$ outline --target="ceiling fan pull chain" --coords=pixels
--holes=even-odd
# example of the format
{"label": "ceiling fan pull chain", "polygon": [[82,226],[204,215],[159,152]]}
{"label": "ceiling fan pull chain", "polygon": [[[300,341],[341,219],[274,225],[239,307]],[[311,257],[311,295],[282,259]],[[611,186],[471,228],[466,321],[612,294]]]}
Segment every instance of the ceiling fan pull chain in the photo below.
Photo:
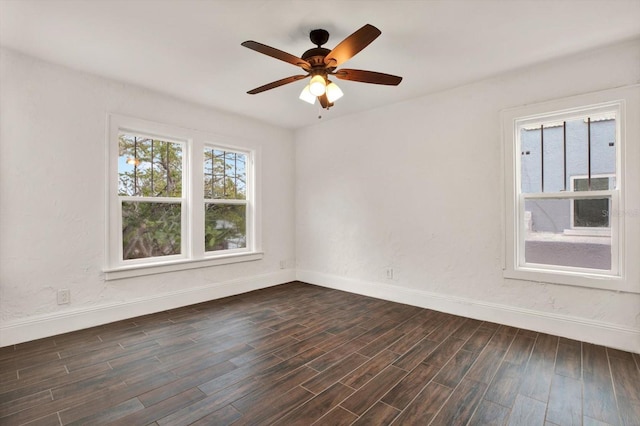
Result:
{"label": "ceiling fan pull chain", "polygon": [[318,102],[318,119],[322,119],[322,111],[323,109],[320,102]]}

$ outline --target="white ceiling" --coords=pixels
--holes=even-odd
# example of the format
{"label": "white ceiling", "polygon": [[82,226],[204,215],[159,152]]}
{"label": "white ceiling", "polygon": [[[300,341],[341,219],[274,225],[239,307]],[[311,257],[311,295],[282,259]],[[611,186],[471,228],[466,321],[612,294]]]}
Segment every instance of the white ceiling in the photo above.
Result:
{"label": "white ceiling", "polygon": [[335,1],[281,0],[0,0],[0,44],[36,57],[117,80],[145,87],[198,103],[252,117],[283,127],[298,128],[317,122],[318,109],[297,99],[306,79],[256,95],[247,95],[246,91],[275,80],[301,73],[299,68],[242,47],[240,42],[254,40],[299,56],[312,45],[307,33],[314,28],[326,28],[332,35],[325,47],[332,48],[341,40],[368,22],[382,30],[382,35],[342,67],[370,70],[403,76],[405,80],[397,87],[338,81],[345,94],[330,111],[324,113],[324,120],[381,106],[464,84],[535,63],[640,36],[640,0],[477,0],[419,1],[350,0]]}

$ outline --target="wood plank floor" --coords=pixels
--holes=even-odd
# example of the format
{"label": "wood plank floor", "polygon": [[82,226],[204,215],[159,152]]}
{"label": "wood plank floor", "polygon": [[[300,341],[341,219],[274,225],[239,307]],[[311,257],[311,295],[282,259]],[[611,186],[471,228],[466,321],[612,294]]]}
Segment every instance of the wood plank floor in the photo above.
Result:
{"label": "wood plank floor", "polygon": [[640,355],[604,347],[295,282],[254,292],[0,349],[0,425],[120,424],[125,425],[405,425],[640,425]]}

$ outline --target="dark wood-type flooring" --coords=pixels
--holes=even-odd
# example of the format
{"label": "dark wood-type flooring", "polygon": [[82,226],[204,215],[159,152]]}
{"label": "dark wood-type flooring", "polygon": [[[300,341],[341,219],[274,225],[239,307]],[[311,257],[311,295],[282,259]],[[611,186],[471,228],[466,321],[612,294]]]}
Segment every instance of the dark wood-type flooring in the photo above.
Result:
{"label": "dark wood-type flooring", "polygon": [[299,283],[291,283],[254,292],[0,349],[0,425],[118,424],[127,425],[380,425],[500,425],[640,425],[640,356],[610,348]]}

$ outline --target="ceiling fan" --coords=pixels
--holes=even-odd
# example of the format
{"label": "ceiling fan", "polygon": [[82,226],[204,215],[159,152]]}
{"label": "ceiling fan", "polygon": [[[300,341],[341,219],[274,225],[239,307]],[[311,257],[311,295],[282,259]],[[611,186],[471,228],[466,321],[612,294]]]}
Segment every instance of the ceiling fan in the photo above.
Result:
{"label": "ceiling fan", "polygon": [[377,38],[382,32],[371,24],[367,24],[346,38],[332,50],[321,47],[329,40],[329,33],[323,29],[315,29],[310,32],[310,41],[317,46],[306,51],[299,57],[266,45],[253,41],[244,41],[241,45],[271,57],[290,63],[303,69],[307,74],[290,76],[258,87],[247,92],[249,94],[256,94],[309,77],[312,78],[300,95],[300,99],[312,104],[318,99],[322,107],[328,110],[343,94],[339,87],[329,80],[329,76],[334,76],[338,79],[376,84],[396,86],[402,81],[402,77],[377,72],[353,69],[342,69],[336,70],[336,68],[357,54]]}

